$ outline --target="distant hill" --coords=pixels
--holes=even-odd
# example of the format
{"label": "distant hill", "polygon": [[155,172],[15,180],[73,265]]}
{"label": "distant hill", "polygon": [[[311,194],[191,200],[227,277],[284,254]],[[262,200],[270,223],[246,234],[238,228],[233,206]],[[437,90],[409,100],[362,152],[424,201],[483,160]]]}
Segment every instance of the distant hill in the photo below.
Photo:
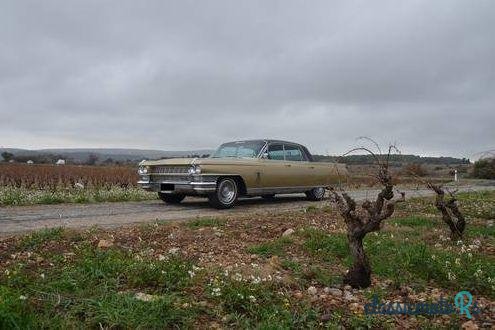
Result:
{"label": "distant hill", "polygon": [[[7,152],[14,154],[15,161],[24,162],[31,159],[38,163],[52,163],[61,158],[65,159],[69,162],[78,164],[87,163],[91,158],[97,163],[136,163],[144,159],[156,159],[186,157],[202,157],[210,154],[214,151],[206,149],[185,151],[169,151],[159,150],[112,148],[79,148],[45,149],[33,150],[9,148],[0,148],[0,153]],[[391,155],[391,164],[398,166],[411,163],[418,164],[451,165],[470,164],[470,160],[465,158],[441,157],[425,157],[414,155]],[[350,155],[343,157],[335,156],[313,155],[315,161],[328,162],[338,161],[350,165],[365,165],[374,163],[374,158],[370,155]]]}
{"label": "distant hill", "polygon": [[213,150],[170,151],[156,150],[135,149],[101,148],[49,149],[29,150],[25,149],[5,148],[0,148],[0,153],[7,152],[14,154],[14,158],[19,161],[25,161],[30,158],[39,159],[39,162],[49,162],[53,159],[58,158],[66,159],[74,163],[85,163],[91,157],[96,158],[98,162],[104,162],[110,160],[113,162],[136,162],[145,159],[157,159],[168,158],[202,156],[211,154]]}
{"label": "distant hill", "polygon": [[[470,160],[465,158],[443,157],[426,157],[414,155],[397,155],[395,154],[390,156],[390,161],[391,165],[414,164],[452,165],[470,164]],[[329,162],[333,162],[338,161],[350,165],[370,165],[375,163],[375,158],[371,155],[349,155],[342,157],[338,156],[334,156],[312,155],[316,161]]]}

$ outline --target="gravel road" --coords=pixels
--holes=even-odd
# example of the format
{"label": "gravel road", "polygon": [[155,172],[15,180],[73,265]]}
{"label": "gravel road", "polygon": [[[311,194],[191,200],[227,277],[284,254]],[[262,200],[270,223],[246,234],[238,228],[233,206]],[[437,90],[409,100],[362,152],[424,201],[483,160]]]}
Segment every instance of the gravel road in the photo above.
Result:
{"label": "gravel road", "polygon": [[[216,216],[255,213],[278,212],[290,210],[299,210],[310,205],[320,206],[330,201],[312,202],[305,200],[305,195],[282,195],[271,201],[266,201],[259,198],[242,199],[235,208],[228,210],[218,210],[210,208],[205,198],[188,197],[179,205],[168,205],[159,200],[140,202],[125,202],[90,204],[69,204],[4,207],[0,207],[0,235],[7,235],[45,228],[62,226],[70,228],[83,228],[97,225],[103,227],[112,227],[137,223],[144,223],[158,221],[167,221]],[[359,200],[375,197],[379,190],[368,189],[351,191],[350,195]],[[432,195],[432,192],[424,189],[402,189],[406,194],[406,198]],[[495,186],[463,186],[458,191],[468,191],[493,190]]]}

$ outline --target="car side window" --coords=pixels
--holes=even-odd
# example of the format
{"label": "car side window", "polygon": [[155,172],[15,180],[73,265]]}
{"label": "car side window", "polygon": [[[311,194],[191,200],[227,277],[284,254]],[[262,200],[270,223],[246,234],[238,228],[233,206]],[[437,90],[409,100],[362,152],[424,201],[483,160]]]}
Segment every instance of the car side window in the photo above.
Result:
{"label": "car side window", "polygon": [[304,161],[307,159],[306,158],[300,147],[292,145],[285,145],[285,160],[290,161]]}
{"label": "car side window", "polygon": [[284,149],[282,144],[272,144],[268,146],[268,152],[267,150],[268,155],[268,159],[273,160],[284,160]]}

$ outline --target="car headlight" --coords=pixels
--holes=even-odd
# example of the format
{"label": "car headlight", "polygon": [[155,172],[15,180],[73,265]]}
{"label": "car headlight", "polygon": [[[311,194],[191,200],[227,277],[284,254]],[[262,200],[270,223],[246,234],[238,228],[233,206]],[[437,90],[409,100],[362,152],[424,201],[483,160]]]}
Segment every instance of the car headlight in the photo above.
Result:
{"label": "car headlight", "polygon": [[188,173],[191,174],[200,174],[201,172],[201,168],[197,165],[193,165],[188,169]]}
{"label": "car headlight", "polygon": [[143,175],[143,174],[147,174],[148,172],[148,167],[144,166],[140,166],[138,169],[138,174]]}

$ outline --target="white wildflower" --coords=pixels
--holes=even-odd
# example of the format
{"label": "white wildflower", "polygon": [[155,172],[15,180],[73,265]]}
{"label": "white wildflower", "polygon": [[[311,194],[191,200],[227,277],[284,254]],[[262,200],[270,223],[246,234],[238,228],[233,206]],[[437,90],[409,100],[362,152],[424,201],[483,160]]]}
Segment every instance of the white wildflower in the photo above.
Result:
{"label": "white wildflower", "polygon": [[212,291],[212,295],[215,296],[220,296],[221,294],[221,289],[219,288],[213,288]]}
{"label": "white wildflower", "polygon": [[256,298],[253,296],[251,295],[247,298],[252,302],[256,302]]}

